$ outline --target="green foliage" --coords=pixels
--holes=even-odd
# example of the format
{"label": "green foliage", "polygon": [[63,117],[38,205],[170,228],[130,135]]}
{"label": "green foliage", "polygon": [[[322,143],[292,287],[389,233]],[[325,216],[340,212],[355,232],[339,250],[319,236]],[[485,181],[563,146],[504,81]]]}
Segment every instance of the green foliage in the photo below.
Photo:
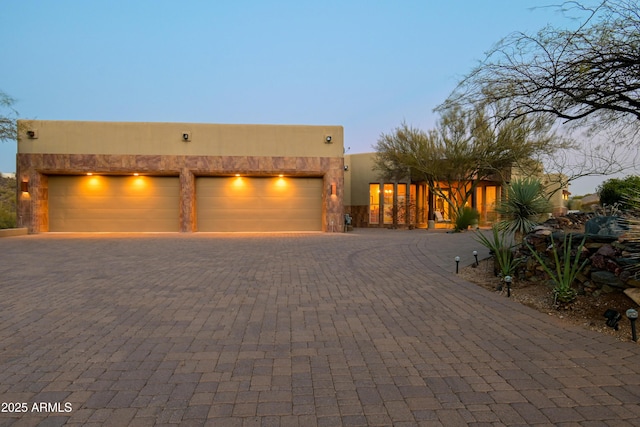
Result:
{"label": "green foliage", "polygon": [[600,203],[603,205],[610,205],[619,204],[620,208],[625,209],[632,207],[632,203],[630,203],[629,198],[634,193],[640,192],[640,176],[627,176],[626,178],[622,179],[613,178],[603,182],[598,188],[597,192],[600,198]]}
{"label": "green foliage", "polygon": [[564,147],[563,141],[555,137],[549,123],[524,118],[517,121],[503,122],[492,118],[496,110],[504,107],[482,104],[468,110],[454,107],[441,111],[441,117],[434,129],[424,131],[403,123],[390,133],[381,135],[375,146],[374,170],[385,180],[395,180],[408,179],[426,182],[432,192],[444,200],[455,214],[470,200],[480,182],[485,180],[500,181],[505,173],[513,166],[526,162],[542,153],[549,155]]}
{"label": "green foliage", "polygon": [[16,227],[16,178],[8,178],[0,177],[0,229],[11,228]]}
{"label": "green foliage", "polygon": [[479,213],[477,210],[467,206],[464,206],[460,212],[456,215],[455,222],[455,230],[460,231],[468,229],[470,225],[477,223],[479,219]]}
{"label": "green foliage", "polygon": [[516,268],[522,260],[520,258],[516,258],[513,251],[514,245],[510,244],[510,240],[506,231],[499,229],[495,224],[492,228],[492,233],[490,237],[485,236],[482,232],[478,231],[476,233],[476,241],[488,248],[493,255],[498,268],[498,275],[503,278],[507,276],[512,276]]}
{"label": "green foliage", "polygon": [[554,284],[553,292],[554,296],[554,304],[557,306],[569,304],[575,300],[577,294],[575,290],[571,287],[576,277],[585,266],[589,260],[580,261],[586,237],[582,239],[581,243],[576,250],[572,253],[572,237],[565,233],[561,249],[555,245],[553,238],[551,240],[551,250],[553,257],[553,265],[549,266],[537,252],[527,242],[526,244],[533,255],[550,277]]}
{"label": "green foliage", "polygon": [[529,232],[537,223],[543,213],[549,212],[550,204],[545,195],[544,191],[544,187],[539,180],[531,178],[527,178],[513,181],[507,188],[507,197],[497,206],[496,211],[501,215],[501,219],[498,224],[499,228],[513,233],[517,236],[521,236]]}

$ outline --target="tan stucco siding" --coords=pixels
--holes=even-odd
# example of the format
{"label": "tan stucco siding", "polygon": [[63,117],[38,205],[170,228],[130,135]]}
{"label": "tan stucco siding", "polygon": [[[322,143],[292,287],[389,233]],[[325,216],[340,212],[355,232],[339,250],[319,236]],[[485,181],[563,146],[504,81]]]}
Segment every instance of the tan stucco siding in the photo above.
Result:
{"label": "tan stucco siding", "polygon": [[[343,130],[342,126],[273,125],[196,124],[192,123],[156,123],[104,122],[21,120],[18,152],[27,154],[36,153],[65,154],[150,155],[219,156],[271,156],[306,157],[343,157]],[[30,130],[35,131],[37,138],[29,138],[26,132]],[[190,141],[184,141],[182,135],[188,133]],[[331,137],[331,143],[326,142],[327,137]]]}
{"label": "tan stucco siding", "polygon": [[350,186],[350,193],[348,198],[345,198],[345,205],[354,206],[369,205],[369,183],[380,182],[376,172],[373,170],[375,153],[364,153],[345,156],[345,164],[349,164],[349,171],[345,173],[345,177],[349,174]]}

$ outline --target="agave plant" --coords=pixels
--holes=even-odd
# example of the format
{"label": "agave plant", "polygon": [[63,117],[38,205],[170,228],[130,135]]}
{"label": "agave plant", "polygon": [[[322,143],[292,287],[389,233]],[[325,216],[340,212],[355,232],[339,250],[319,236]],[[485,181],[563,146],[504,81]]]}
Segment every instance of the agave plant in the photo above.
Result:
{"label": "agave plant", "polygon": [[508,234],[505,230],[500,230],[495,224],[492,228],[492,233],[489,238],[479,231],[476,232],[476,241],[488,248],[494,257],[497,274],[502,278],[513,275],[517,266],[521,263],[521,258],[516,258],[513,251],[514,245],[510,244],[510,240]]}
{"label": "agave plant", "polygon": [[554,305],[558,306],[565,306],[571,303],[575,300],[577,293],[571,286],[580,272],[590,260],[584,259],[581,263],[581,256],[586,237],[584,237],[575,252],[572,252],[572,238],[567,234],[565,234],[561,249],[557,247],[552,237],[551,242],[551,250],[553,257],[553,265],[548,265],[536,251],[529,244],[525,242],[526,245],[537,260],[554,283],[553,293],[554,297]]}
{"label": "agave plant", "polygon": [[524,235],[530,231],[538,222],[542,214],[549,211],[550,204],[544,193],[544,188],[542,184],[539,180],[531,178],[526,178],[512,182],[507,188],[507,197],[497,206],[496,211],[501,215],[501,219],[498,223],[499,229],[514,233],[515,242],[521,242]]}

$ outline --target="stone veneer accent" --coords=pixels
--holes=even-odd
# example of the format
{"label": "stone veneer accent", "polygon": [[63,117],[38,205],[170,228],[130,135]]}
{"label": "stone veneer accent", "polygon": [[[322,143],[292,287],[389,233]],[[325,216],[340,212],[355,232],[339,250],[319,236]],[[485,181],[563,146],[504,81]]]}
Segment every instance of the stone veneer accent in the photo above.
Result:
{"label": "stone veneer accent", "polygon": [[[29,181],[29,194],[24,194],[18,191],[18,227],[27,227],[30,233],[46,232],[49,228],[48,195],[48,175],[82,175],[88,173],[115,175],[127,175],[135,172],[155,176],[175,176],[180,178],[180,231],[191,232],[196,230],[195,209],[195,178],[199,176],[227,176],[237,174],[252,176],[271,176],[282,174],[293,177],[323,177],[322,231],[343,231],[344,161],[342,157],[299,157],[209,156],[161,155],[114,155],[92,154],[37,154],[18,153],[17,158],[17,179]],[[337,192],[336,196],[329,196],[330,184],[335,184]]]}

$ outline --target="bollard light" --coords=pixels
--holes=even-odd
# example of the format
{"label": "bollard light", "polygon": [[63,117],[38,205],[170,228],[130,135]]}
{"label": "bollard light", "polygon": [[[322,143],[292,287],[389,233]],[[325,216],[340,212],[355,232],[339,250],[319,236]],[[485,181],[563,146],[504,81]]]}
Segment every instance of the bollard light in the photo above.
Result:
{"label": "bollard light", "polygon": [[512,278],[511,276],[505,276],[504,280],[506,284],[507,288],[507,296],[510,297],[511,286]]}
{"label": "bollard light", "polygon": [[637,342],[636,321],[638,317],[638,311],[632,308],[626,311],[626,315],[629,320],[630,320],[632,333],[632,341]]}
{"label": "bollard light", "polygon": [[456,267],[456,273],[457,275],[459,271],[459,267],[460,257],[458,256],[455,257]]}
{"label": "bollard light", "polygon": [[479,265],[478,258],[478,252],[475,250],[472,252],[475,259],[475,266],[477,267]]}

